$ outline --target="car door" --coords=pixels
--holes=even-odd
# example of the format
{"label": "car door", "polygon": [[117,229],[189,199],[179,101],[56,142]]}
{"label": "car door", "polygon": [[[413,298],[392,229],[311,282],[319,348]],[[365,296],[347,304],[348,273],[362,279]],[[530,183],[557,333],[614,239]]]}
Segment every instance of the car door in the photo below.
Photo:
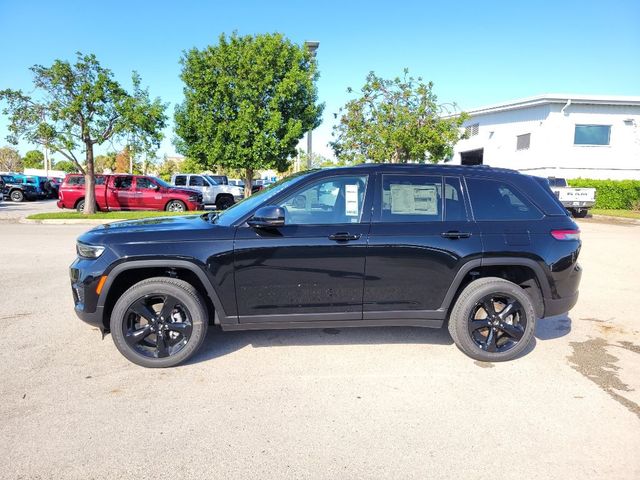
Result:
{"label": "car door", "polygon": [[367,250],[363,307],[363,320],[396,319],[418,319],[442,317],[443,312],[438,312],[457,272],[467,260],[481,257],[482,243],[476,224],[469,220],[468,207],[460,178],[435,175],[419,175],[390,173],[377,175],[378,193],[374,201],[374,214],[369,237],[369,246]]}
{"label": "car door", "polygon": [[135,191],[133,187],[133,176],[123,175],[120,175],[113,177],[111,186],[109,188],[108,206],[110,210],[123,210],[136,209],[137,207],[135,201]]}
{"label": "car door", "polygon": [[164,209],[163,196],[158,185],[153,180],[148,177],[135,177],[135,208],[143,210],[160,210]]}
{"label": "car door", "polygon": [[240,323],[279,322],[299,322],[333,320],[362,320],[362,300],[367,239],[370,222],[367,205],[371,203],[368,174],[336,175],[312,180],[290,192],[284,193],[272,203],[285,208],[285,225],[278,228],[238,227],[235,242],[235,272],[236,294]]}

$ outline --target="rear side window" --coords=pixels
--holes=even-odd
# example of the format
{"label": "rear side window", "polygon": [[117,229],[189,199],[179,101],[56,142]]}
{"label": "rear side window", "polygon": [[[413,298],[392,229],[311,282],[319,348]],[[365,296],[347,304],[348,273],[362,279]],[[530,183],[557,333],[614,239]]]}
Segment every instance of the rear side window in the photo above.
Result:
{"label": "rear side window", "polygon": [[445,177],[444,188],[444,211],[445,221],[467,221],[468,219],[459,177]]}
{"label": "rear side window", "polygon": [[442,221],[442,176],[382,175],[382,187],[381,222],[396,222],[400,223],[417,222]]}
{"label": "rear side window", "polygon": [[519,191],[511,185],[496,180],[477,178],[467,178],[467,183],[469,191],[471,203],[475,219],[480,221],[487,220],[530,220],[542,218],[543,214]]}
{"label": "rear side window", "polygon": [[84,185],[84,176],[75,176],[71,177],[67,177],[67,185]]}
{"label": "rear side window", "polygon": [[174,182],[175,185],[178,186],[186,186],[186,176],[182,175],[180,176],[176,176]]}

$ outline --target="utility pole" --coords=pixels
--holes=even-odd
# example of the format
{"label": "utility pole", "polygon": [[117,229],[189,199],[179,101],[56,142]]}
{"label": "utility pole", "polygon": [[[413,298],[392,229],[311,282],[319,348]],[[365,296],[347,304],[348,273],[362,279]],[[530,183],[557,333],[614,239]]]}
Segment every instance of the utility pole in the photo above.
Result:
{"label": "utility pole", "polygon": [[[307,133],[307,156],[308,154],[307,163],[307,168],[311,170],[312,162],[312,130],[310,129]],[[305,41],[304,45],[307,48],[311,55],[312,62],[315,64],[316,53],[319,46],[319,41]]]}

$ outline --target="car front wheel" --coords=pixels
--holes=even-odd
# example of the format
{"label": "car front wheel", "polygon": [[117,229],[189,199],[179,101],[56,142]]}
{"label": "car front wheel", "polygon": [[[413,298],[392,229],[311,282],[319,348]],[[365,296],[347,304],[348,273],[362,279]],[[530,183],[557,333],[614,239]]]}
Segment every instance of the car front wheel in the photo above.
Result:
{"label": "car front wheel", "polygon": [[518,285],[500,278],[489,277],[473,281],[462,291],[453,308],[449,320],[449,331],[457,347],[470,357],[482,361],[491,362],[511,360],[519,355],[530,345],[535,331],[536,317],[532,301],[525,291]]}
{"label": "car front wheel", "polygon": [[171,200],[166,206],[166,211],[175,212],[182,212],[186,211],[186,205],[182,201],[176,200]]}
{"label": "car front wheel", "polygon": [[207,332],[208,318],[205,301],[193,286],[186,282],[175,278],[157,277],[139,282],[127,290],[115,304],[110,321],[110,329],[116,347],[128,360],[143,367],[154,368],[172,367],[185,361],[197,351],[203,342]]}

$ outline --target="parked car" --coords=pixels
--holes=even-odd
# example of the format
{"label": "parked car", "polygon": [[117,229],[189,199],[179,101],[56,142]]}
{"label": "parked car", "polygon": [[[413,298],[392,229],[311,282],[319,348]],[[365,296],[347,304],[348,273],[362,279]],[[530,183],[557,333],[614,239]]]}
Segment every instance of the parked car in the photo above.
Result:
{"label": "parked car", "polygon": [[585,217],[588,213],[588,209],[595,205],[596,195],[596,188],[576,188],[568,186],[566,178],[549,177],[548,180],[551,189],[556,196],[565,208],[571,212],[574,217],[581,218]]}
{"label": "parked car", "polygon": [[484,167],[366,164],[354,167],[301,172],[279,182],[224,211],[195,216],[120,222],[94,228],[77,239],[78,256],[69,269],[76,314],[83,320],[111,334],[117,348],[128,360],[146,367],[172,367],[193,355],[203,342],[210,322],[225,330],[378,326],[441,327],[446,324],[458,348],[473,358],[484,361],[510,360],[524,353],[533,340],[536,319],[566,313],[577,301],[581,270],[577,262],[581,244],[578,227],[552,193],[546,180],[507,170]]}
{"label": "parked car", "polygon": [[23,183],[23,185],[28,185],[33,186],[36,193],[36,199],[46,199],[47,195],[44,188],[45,177],[34,176],[21,174],[14,174],[14,178],[18,181]]}
{"label": "parked car", "polygon": [[[95,175],[95,190],[97,209],[102,211],[119,210],[164,210],[171,211],[202,210],[204,206],[201,193],[194,190],[174,187],[155,177],[135,175]],[[68,174],[59,189],[59,199],[57,203],[59,208],[68,208],[83,211],[85,200],[85,179],[83,175],[77,174]]]}
{"label": "parked car", "polygon": [[16,178],[16,176],[11,174],[0,174],[0,187],[5,197],[15,202],[21,202],[25,200],[37,200],[39,196],[36,186],[31,183],[25,183],[22,178]]}
{"label": "parked car", "polygon": [[57,199],[59,190],[61,184],[63,179],[55,177],[48,177],[44,185],[44,189],[46,193],[46,198],[53,199]]}
{"label": "parked car", "polygon": [[215,204],[217,210],[224,210],[244,198],[244,192],[242,188],[228,184],[227,176],[199,174],[177,174],[172,176],[171,183],[176,186],[186,186],[191,189],[195,189],[199,191],[203,194],[204,202],[207,205]]}

